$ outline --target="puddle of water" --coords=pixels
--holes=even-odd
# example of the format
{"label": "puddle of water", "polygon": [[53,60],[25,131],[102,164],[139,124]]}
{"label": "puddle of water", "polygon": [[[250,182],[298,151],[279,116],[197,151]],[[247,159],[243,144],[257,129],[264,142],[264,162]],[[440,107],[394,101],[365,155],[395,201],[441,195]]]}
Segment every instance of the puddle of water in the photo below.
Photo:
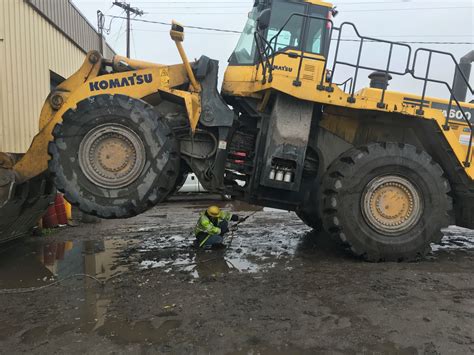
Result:
{"label": "puddle of water", "polygon": [[[241,224],[232,241],[232,245],[224,250],[208,252],[195,250],[192,246],[194,238],[191,234],[195,221],[183,217],[183,223],[172,225],[175,221],[170,221],[170,228],[164,228],[162,224],[144,227],[136,226],[129,230],[134,239],[113,239],[101,241],[63,242],[44,242],[40,240],[16,244],[0,254],[0,289],[22,288],[41,286],[74,274],[88,274],[103,279],[108,279],[131,268],[146,269],[159,269],[167,273],[188,273],[194,278],[203,278],[231,272],[244,272],[253,273],[266,270],[274,266],[276,262],[282,263],[307,249],[322,248],[321,243],[312,244],[307,241],[320,238],[304,238],[311,230],[293,218],[289,218],[280,211],[257,212],[252,218],[251,223]],[[453,226],[443,231],[445,235],[440,244],[431,246],[434,254],[444,251],[469,250],[474,249],[474,231]]]}
{"label": "puddle of water", "polygon": [[[135,240],[119,240],[68,242],[44,242],[40,240],[33,242],[16,243],[14,247],[0,254],[0,289],[24,288],[42,286],[49,284],[55,280],[62,279],[75,274],[88,274],[104,280],[126,271],[130,266],[125,264],[121,257],[121,253],[139,242]],[[114,296],[110,288],[103,289],[93,280],[86,278],[74,278],[64,282],[67,287],[72,287],[74,291],[74,297],[68,300],[69,308],[67,313],[70,318],[64,319],[65,323],[54,325],[50,327],[38,326],[22,330],[20,338],[22,343],[30,345],[40,343],[49,336],[60,336],[65,333],[72,331],[88,334],[95,333],[109,338],[118,344],[144,343],[160,344],[170,337],[174,331],[180,327],[180,321],[167,319],[153,323],[147,320],[141,321],[130,321],[107,317],[109,306]],[[4,326],[0,326],[1,334],[6,335],[21,331],[19,327]]]}
{"label": "puddle of water", "polygon": [[[283,223],[280,218],[277,224],[267,212],[265,216],[254,216],[251,224],[242,224],[234,235],[231,246],[224,250],[212,251],[197,251],[191,247],[194,237],[190,234],[185,235],[172,233],[159,233],[157,228],[152,229],[155,233],[142,237],[137,254],[130,253],[131,258],[136,259],[142,269],[159,268],[168,273],[185,272],[189,274],[194,278],[203,278],[231,272],[242,272],[253,273],[265,270],[274,266],[276,261],[293,256],[304,235],[311,230],[300,223]],[[229,237],[226,243],[230,243]]]}
{"label": "puddle of water", "polygon": [[[129,269],[152,267],[171,274],[182,273],[190,275],[190,283],[199,278],[207,278],[233,272],[253,273],[274,266],[277,260],[294,254],[298,242],[308,229],[300,224],[279,224],[272,220],[271,213],[266,213],[266,217],[254,216],[254,223],[243,225],[235,236],[231,247],[227,250],[209,251],[198,251],[192,248],[193,237],[190,233],[196,221],[182,215],[165,222],[170,226],[157,222],[158,226],[152,224],[128,226],[126,232],[121,232],[112,239],[100,241],[58,242],[44,241],[40,239],[25,241],[0,254],[0,289],[11,289],[43,286],[55,281],[76,274],[88,274],[105,280]],[[72,331],[86,334],[97,333],[121,344],[144,342],[160,344],[169,339],[180,326],[179,321],[162,318],[140,321],[121,320],[107,316],[110,305],[114,297],[113,288],[100,288],[94,280],[79,278],[65,281],[65,286],[74,290],[74,297],[68,300],[68,317],[63,324],[55,324],[46,330],[33,327],[22,331],[21,338],[25,344],[36,344],[48,336],[58,336]],[[278,230],[273,236],[268,221]],[[263,225],[256,228],[255,223]],[[116,229],[109,233],[117,233]]]}
{"label": "puddle of water", "polygon": [[120,251],[137,241],[131,240],[127,241],[121,240],[104,240],[106,241],[60,242],[44,242],[40,241],[20,243],[16,244],[0,254],[0,289],[22,288],[42,286],[58,279],[62,279],[75,274],[87,274],[103,279],[107,279],[128,269],[126,265],[118,264],[117,256]]}
{"label": "puddle of water", "polygon": [[[233,272],[253,273],[266,271],[278,265],[290,268],[289,262],[294,258],[308,256],[307,260],[326,254],[324,243],[291,214],[277,210],[265,210],[252,217],[251,222],[242,224],[228,249],[213,251],[198,251],[191,247],[194,238],[190,233],[195,223],[188,215],[179,215],[169,220],[157,215],[161,220],[153,224],[130,226],[121,238],[117,236],[113,239],[102,241],[60,242],[47,242],[40,240],[19,243],[0,254],[0,289],[6,289],[42,286],[74,274],[89,274],[104,280],[133,268],[140,269],[156,268],[161,272],[172,274],[182,273],[190,275],[190,282]],[[69,286],[74,287],[75,299],[70,301],[72,322],[53,326],[46,332],[36,328],[27,329],[21,334],[22,341],[29,344],[50,335],[58,336],[70,331],[100,334],[122,344],[139,342],[162,343],[169,339],[180,326],[180,322],[162,318],[154,321],[128,321],[107,317],[108,308],[114,296],[110,288],[102,289],[91,279],[74,279],[67,281]],[[463,250],[474,249],[474,231],[452,227],[447,229],[441,245],[434,247],[435,252],[445,250]],[[256,353],[265,353],[265,348],[255,348]],[[270,349],[268,353],[279,353],[274,349]],[[344,257],[331,251],[337,257]],[[314,250],[319,251],[313,255]]]}

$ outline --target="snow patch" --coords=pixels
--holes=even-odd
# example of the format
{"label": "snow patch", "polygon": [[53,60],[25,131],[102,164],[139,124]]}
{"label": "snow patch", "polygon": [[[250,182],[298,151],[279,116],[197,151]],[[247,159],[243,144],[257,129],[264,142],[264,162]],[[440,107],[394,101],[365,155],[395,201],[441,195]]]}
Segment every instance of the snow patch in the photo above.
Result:
{"label": "snow patch", "polygon": [[474,249],[474,230],[472,230],[456,226],[451,226],[441,231],[444,233],[444,236],[439,244],[431,244],[432,251],[435,252],[442,250],[469,250]]}
{"label": "snow patch", "polygon": [[161,260],[160,262],[152,260],[143,260],[140,264],[140,269],[150,269],[159,268],[164,266],[164,264]]}

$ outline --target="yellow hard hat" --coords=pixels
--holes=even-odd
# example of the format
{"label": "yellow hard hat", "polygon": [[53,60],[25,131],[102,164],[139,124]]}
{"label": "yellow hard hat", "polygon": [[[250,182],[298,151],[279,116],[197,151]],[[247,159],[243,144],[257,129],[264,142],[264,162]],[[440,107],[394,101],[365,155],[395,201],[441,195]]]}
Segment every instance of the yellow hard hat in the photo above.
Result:
{"label": "yellow hard hat", "polygon": [[207,210],[208,215],[212,217],[218,217],[220,215],[221,211],[219,207],[215,206],[210,206]]}

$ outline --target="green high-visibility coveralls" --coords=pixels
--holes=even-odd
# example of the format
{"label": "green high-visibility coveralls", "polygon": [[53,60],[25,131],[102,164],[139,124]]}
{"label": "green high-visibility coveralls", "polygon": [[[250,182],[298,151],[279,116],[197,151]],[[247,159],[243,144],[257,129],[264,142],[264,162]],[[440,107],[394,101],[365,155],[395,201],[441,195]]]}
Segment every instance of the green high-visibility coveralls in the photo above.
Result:
{"label": "green high-visibility coveralls", "polygon": [[222,211],[216,219],[216,223],[214,224],[204,211],[200,215],[200,217],[194,230],[194,234],[196,237],[199,247],[204,247],[210,244],[221,244],[223,240],[222,231],[222,227],[225,225],[227,228],[227,223],[233,218],[233,214],[229,212]]}

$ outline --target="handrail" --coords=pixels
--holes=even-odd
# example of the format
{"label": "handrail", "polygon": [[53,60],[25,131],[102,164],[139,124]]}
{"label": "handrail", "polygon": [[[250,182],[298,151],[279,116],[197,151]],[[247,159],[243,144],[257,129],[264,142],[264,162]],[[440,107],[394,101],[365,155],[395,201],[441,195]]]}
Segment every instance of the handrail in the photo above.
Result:
{"label": "handrail", "polygon": [[346,92],[346,88],[349,82],[349,91],[351,91],[353,83],[353,77],[350,77],[343,82],[338,84],[339,83],[335,83],[334,85],[341,86],[343,86],[343,91]]}
{"label": "handrail", "polygon": [[[329,88],[331,86],[337,64],[339,64],[352,67],[356,69],[350,97],[348,99],[348,103],[355,103],[355,92],[359,71],[360,69],[371,70],[377,70],[383,72],[388,76],[388,74],[403,75],[410,72],[410,65],[412,54],[412,48],[407,44],[366,36],[362,36],[355,25],[350,22],[343,22],[339,28],[335,28],[334,30],[338,31],[337,43],[334,58],[332,70],[333,75],[329,83]],[[360,63],[364,43],[366,42],[385,43],[390,45],[389,53],[386,68],[377,68],[362,66]],[[338,61],[340,45],[342,41],[342,34],[345,27],[351,27],[354,31],[356,35],[360,40],[360,42],[357,59],[357,64],[348,63],[342,61]],[[400,72],[390,69],[394,46],[406,48],[408,50],[404,72]],[[385,98],[386,88],[383,88],[381,96],[381,100],[376,106],[380,108],[385,108]]]}
{"label": "handrail", "polygon": [[[469,83],[469,81],[461,70],[460,66],[455,58],[451,53],[427,48],[418,48],[415,53],[411,71],[412,76],[416,79],[425,81],[424,84],[420,107],[417,111],[417,114],[422,115],[424,114],[423,108],[423,104],[426,94],[426,89],[428,82],[438,83],[446,86],[450,94],[450,98],[445,121],[443,128],[446,132],[449,128],[450,113],[454,102],[462,114],[464,120],[470,128],[470,140],[468,144],[468,150],[466,159],[463,164],[467,167],[469,167],[471,163],[472,141],[474,137],[473,126],[467,115],[454,93],[454,82],[456,79],[456,75],[453,81],[453,88],[445,81],[430,78],[429,76],[432,58],[433,54],[438,54],[448,56],[453,62],[455,66],[455,74],[458,70],[460,74],[471,94],[474,94],[474,90]],[[420,77],[416,75],[416,66],[420,52],[428,52],[428,62],[425,77]]]}
{"label": "handrail", "polygon": [[[269,82],[273,81],[272,80],[272,69],[268,54],[267,53],[267,49],[273,50],[268,42],[260,33],[256,32],[255,31],[254,37],[256,42],[257,48],[257,50],[259,54],[260,61],[262,65],[262,83],[265,84],[266,82],[266,74],[268,68],[269,70]],[[267,46],[263,52],[261,47],[260,46],[259,39],[264,41]],[[265,65],[263,62],[263,55],[265,58]],[[258,69],[259,63],[257,66],[257,71]]]}

